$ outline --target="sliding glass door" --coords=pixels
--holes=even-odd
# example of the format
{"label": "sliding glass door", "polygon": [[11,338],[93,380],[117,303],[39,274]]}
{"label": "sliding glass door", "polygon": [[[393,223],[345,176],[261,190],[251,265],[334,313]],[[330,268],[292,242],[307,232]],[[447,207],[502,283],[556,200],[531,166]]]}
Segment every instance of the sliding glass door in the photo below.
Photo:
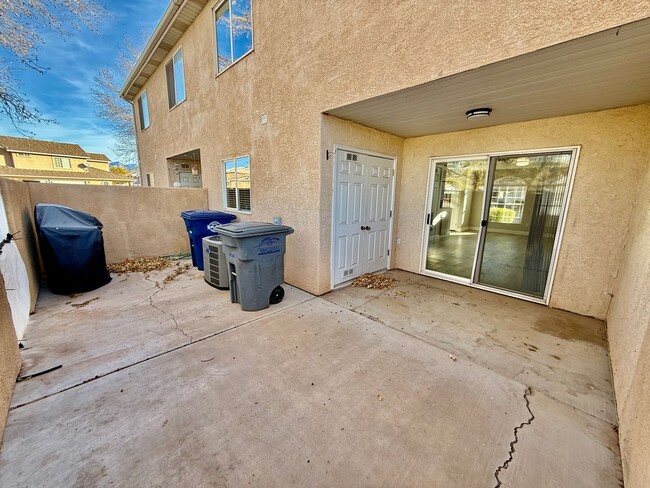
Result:
{"label": "sliding glass door", "polygon": [[541,300],[547,299],[549,280],[558,245],[558,238],[565,209],[576,149],[562,151],[514,154],[487,155],[473,158],[453,158],[432,160],[427,208],[422,271],[427,274]]}
{"label": "sliding glass door", "polygon": [[544,297],[566,192],[572,152],[551,154],[495,157],[491,163],[491,188],[488,194],[486,228],[478,278],[479,283],[538,297]]}
{"label": "sliding glass door", "polygon": [[425,266],[427,270],[447,275],[470,279],[473,273],[475,258],[479,235],[479,230],[482,208],[482,194],[485,183],[488,162],[486,158],[452,161],[441,161],[434,164],[432,175],[432,190],[429,201],[429,212],[427,216],[427,228],[428,233]]}

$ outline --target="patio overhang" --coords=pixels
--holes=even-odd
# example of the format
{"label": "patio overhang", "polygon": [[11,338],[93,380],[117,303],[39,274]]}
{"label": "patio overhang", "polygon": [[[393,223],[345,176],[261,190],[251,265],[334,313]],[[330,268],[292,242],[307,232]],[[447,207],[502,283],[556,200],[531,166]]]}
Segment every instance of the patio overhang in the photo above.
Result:
{"label": "patio overhang", "polygon": [[[607,30],[520,56],[416,86],[325,111],[325,113],[403,137],[412,137],[512,123],[641,104],[650,102],[650,17],[643,20]],[[491,116],[481,119],[467,120],[465,113],[469,109],[488,107],[492,109]]]}

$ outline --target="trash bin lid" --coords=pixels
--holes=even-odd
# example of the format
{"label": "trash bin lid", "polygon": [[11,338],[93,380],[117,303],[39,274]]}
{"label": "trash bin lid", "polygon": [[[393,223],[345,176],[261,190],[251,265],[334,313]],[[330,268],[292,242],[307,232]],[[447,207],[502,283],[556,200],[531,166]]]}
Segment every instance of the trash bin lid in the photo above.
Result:
{"label": "trash bin lid", "polygon": [[231,221],[236,219],[236,215],[223,212],[219,211],[207,210],[187,210],[180,213],[183,219],[192,221],[195,220],[222,220]]}
{"label": "trash bin lid", "polygon": [[236,223],[226,224],[220,227],[219,230],[220,234],[236,238],[241,238],[250,237],[273,234],[290,234],[294,232],[294,229],[285,225],[278,225],[270,223],[256,222],[238,222]]}

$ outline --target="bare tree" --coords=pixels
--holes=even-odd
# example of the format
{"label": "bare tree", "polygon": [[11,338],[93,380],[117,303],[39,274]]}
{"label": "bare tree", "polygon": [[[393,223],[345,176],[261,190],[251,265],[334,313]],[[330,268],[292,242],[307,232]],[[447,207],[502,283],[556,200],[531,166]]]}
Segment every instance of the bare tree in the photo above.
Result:
{"label": "bare tree", "polygon": [[134,46],[130,39],[125,38],[123,45],[118,49],[116,61],[113,67],[101,66],[94,77],[95,87],[91,90],[95,115],[107,124],[115,140],[114,151],[123,163],[132,163],[137,162],[137,156],[134,121],[131,104],[120,98],[120,91],[124,81],[135,64],[141,51],[139,47]]}
{"label": "bare tree", "polygon": [[34,70],[44,75],[48,69],[39,62],[39,49],[43,42],[42,32],[55,32],[62,36],[72,30],[79,30],[83,26],[94,30],[98,22],[107,16],[107,12],[94,0],[0,0],[0,46],[9,54],[8,58],[0,58],[0,113],[4,113],[21,133],[25,133],[23,125],[38,122],[48,122],[36,108],[30,106],[28,100],[22,91],[20,83],[15,76],[16,70],[20,67]]}

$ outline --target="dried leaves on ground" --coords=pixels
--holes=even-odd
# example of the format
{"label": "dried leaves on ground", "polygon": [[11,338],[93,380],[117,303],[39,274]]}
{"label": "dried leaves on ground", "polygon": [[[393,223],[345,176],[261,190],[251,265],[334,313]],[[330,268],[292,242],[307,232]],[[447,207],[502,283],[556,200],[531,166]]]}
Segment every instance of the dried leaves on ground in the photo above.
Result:
{"label": "dried leaves on ground", "polygon": [[175,269],[163,279],[163,284],[168,284],[181,274],[189,270],[192,266],[188,263],[183,264],[178,261]]}
{"label": "dried leaves on ground", "polygon": [[172,261],[170,259],[161,257],[144,257],[146,258],[128,259],[115,263],[109,264],[107,268],[109,272],[118,274],[138,272],[142,272],[144,273],[166,269],[172,265]]}
{"label": "dried leaves on ground", "polygon": [[392,285],[399,281],[384,274],[366,274],[359,277],[352,282],[352,286],[357,287],[361,287],[371,289],[390,289]]}

